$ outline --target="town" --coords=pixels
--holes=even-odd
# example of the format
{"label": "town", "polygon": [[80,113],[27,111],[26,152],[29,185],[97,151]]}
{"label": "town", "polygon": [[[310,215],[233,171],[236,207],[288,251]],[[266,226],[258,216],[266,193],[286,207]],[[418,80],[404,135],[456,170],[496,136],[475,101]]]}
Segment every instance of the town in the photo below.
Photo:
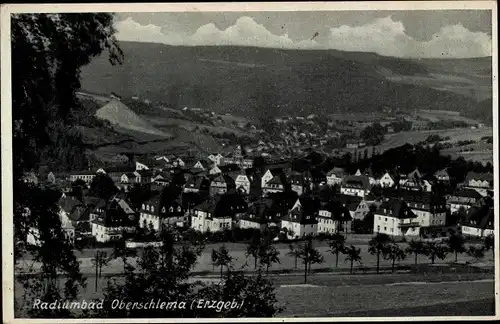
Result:
{"label": "town", "polygon": [[[374,171],[371,166],[348,172],[357,164],[350,161],[350,157],[339,159],[335,162],[317,153],[311,153],[304,158],[292,160],[272,160],[261,157],[248,159],[240,146],[236,146],[231,154],[214,153],[198,160],[179,155],[143,156],[136,158],[132,162],[67,173],[56,173],[41,169],[39,173],[26,174],[24,182],[42,183],[61,192],[58,201],[63,229],[76,245],[94,246],[124,239],[144,243],[147,232],[157,233],[167,226],[212,235],[237,229],[272,230],[275,240],[295,240],[310,236],[357,233],[380,233],[395,237],[418,238],[447,237],[453,227],[468,238],[483,238],[494,234],[493,200],[493,175],[491,171],[479,173],[464,167],[461,174],[454,170],[452,174],[445,168],[424,173],[417,166],[404,172],[397,166],[391,169]],[[26,237],[28,244],[37,244],[37,231],[34,227]],[[415,151],[415,147],[409,145],[403,149]]]}

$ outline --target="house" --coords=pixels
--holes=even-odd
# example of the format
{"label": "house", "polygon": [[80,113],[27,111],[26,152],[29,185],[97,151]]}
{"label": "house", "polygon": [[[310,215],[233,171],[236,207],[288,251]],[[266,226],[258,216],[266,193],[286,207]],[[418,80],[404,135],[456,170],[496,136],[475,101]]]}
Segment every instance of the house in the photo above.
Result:
{"label": "house", "polygon": [[305,179],[305,175],[298,172],[292,172],[288,177],[288,182],[291,186],[291,190],[296,192],[299,196],[301,195],[308,190],[308,185],[310,182],[308,183]]}
{"label": "house", "polygon": [[292,233],[292,235],[288,234],[289,236],[296,237],[304,237],[310,235],[317,235],[318,223],[317,219],[319,208],[319,201],[313,199],[309,197],[299,197],[294,205],[288,213],[282,219],[281,224],[281,228],[286,230],[287,233]]}
{"label": "house", "polygon": [[193,214],[191,217],[191,228],[204,233],[207,232],[216,232],[231,229],[234,212],[231,209],[231,207],[226,200],[217,197],[208,200],[198,205],[193,208]]}
{"label": "house", "polygon": [[209,160],[213,162],[216,166],[222,165],[224,161],[224,157],[219,153],[215,153],[217,154],[210,154],[208,157]]}
{"label": "house", "polygon": [[128,172],[130,173],[125,173],[121,175],[119,183],[124,184],[131,184],[140,183],[140,180],[137,178],[140,178],[140,174],[139,177],[136,173],[132,172]]}
{"label": "house", "polygon": [[404,174],[400,176],[399,184],[401,188],[405,190],[420,191],[431,191],[432,187],[428,181],[422,179],[422,175],[417,168],[413,171],[408,174]]}
{"label": "house", "polygon": [[285,192],[287,184],[285,174],[281,173],[275,176],[270,180],[265,183],[265,184],[262,188],[262,194],[266,196],[271,193],[284,192]]}
{"label": "house", "polygon": [[333,169],[332,169],[328,172],[326,177],[328,186],[341,185],[344,178],[346,177],[347,173],[343,168],[334,167]]}
{"label": "house", "polygon": [[462,234],[468,236],[480,237],[484,237],[494,234],[494,210],[492,206],[485,205],[481,206],[474,206],[469,209],[465,218],[465,221],[461,224],[461,228]]}
{"label": "house", "polygon": [[187,219],[187,217],[180,201],[177,199],[167,201],[163,201],[161,195],[159,195],[143,203],[140,210],[139,221],[139,226],[145,228],[149,228],[150,225],[156,231],[160,231],[165,226],[176,226],[183,227]]}
{"label": "house", "polygon": [[151,179],[151,182],[160,186],[165,187],[169,185],[171,181],[172,177],[170,173],[166,172],[158,172],[160,173],[156,173]]}
{"label": "house", "polygon": [[82,170],[84,171],[76,171],[71,173],[69,177],[69,179],[71,182],[75,182],[77,180],[82,180],[88,184],[91,183],[96,174],[94,171],[86,170]]}
{"label": "house", "polygon": [[354,196],[358,196],[363,197],[370,192],[370,183],[368,177],[363,175],[359,176],[355,175],[353,176],[347,176],[342,183],[340,191],[342,194]]}
{"label": "house", "polygon": [[443,170],[436,171],[434,174],[434,175],[437,180],[438,181],[447,183],[450,182],[450,177],[447,171],[447,169],[441,169]]}
{"label": "house", "polygon": [[450,211],[452,214],[456,212],[461,208],[467,210],[478,203],[483,197],[480,193],[473,189],[466,188],[462,188],[448,198],[447,203],[449,205]]}
{"label": "house", "polygon": [[272,179],[277,175],[282,174],[286,173],[285,172],[282,168],[269,168],[264,174],[261,178],[261,187],[264,188],[266,183]]}
{"label": "house", "polygon": [[220,168],[216,165],[214,166],[209,170],[209,174],[212,175],[221,174],[222,172]]}
{"label": "house", "polygon": [[146,164],[136,161],[135,164],[135,171],[145,170],[149,170],[150,169]]}
{"label": "house", "polygon": [[343,194],[335,196],[334,200],[340,203],[343,207],[347,208],[352,219],[363,220],[366,215],[370,210],[369,205],[366,200],[362,197],[349,195],[341,195]]}
{"label": "house", "polygon": [[393,187],[396,183],[396,177],[390,173],[389,172],[385,172],[378,180],[379,185],[383,188],[389,188]]}
{"label": "house", "polygon": [[346,142],[346,148],[350,149],[354,149],[361,148],[365,147],[366,144],[362,141],[361,141],[350,139],[349,138]]}
{"label": "house", "polygon": [[134,173],[136,177],[136,182],[139,183],[151,183],[154,176],[154,172],[152,170],[146,169],[141,169],[143,170],[138,170],[134,172]]}
{"label": "house", "polygon": [[198,160],[193,166],[192,168],[194,169],[198,169],[205,170],[209,168],[211,164],[209,161],[202,160]]}
{"label": "house", "polygon": [[105,204],[105,200],[101,199],[97,197],[84,197],[82,202],[74,197],[68,196],[63,196],[62,200],[64,200],[61,205],[61,206],[66,213],[72,224],[75,228],[75,239],[77,240],[83,236],[91,235],[91,213],[95,210],[96,206],[100,205]]}
{"label": "house", "polygon": [[236,178],[235,183],[236,189],[241,192],[245,194],[249,194],[250,192],[251,182],[249,176],[245,174],[239,174]]}
{"label": "house", "polygon": [[327,233],[329,234],[346,233],[350,230],[352,217],[347,208],[342,204],[338,201],[330,201],[332,202],[323,203],[319,209],[317,218],[318,222],[318,233]]}
{"label": "house", "polygon": [[488,196],[490,192],[492,192],[494,186],[493,177],[493,173],[477,173],[472,171],[467,174],[465,181],[464,187],[476,190],[479,193],[483,196]]}
{"label": "house", "polygon": [[178,157],[174,159],[173,158],[172,165],[175,168],[181,168],[185,167],[186,163],[179,157]]}
{"label": "house", "polygon": [[117,199],[115,198],[110,201],[105,208],[102,214],[99,215],[91,221],[92,227],[92,235],[96,238],[97,242],[105,242],[117,240],[121,238],[124,231],[127,232],[134,232],[138,219],[135,213],[129,205],[122,199]]}
{"label": "house", "polygon": [[220,175],[215,178],[214,178],[210,184],[210,190],[209,188],[210,195],[220,195],[224,194],[233,189],[235,189],[235,184],[233,179],[228,176],[222,175]]}
{"label": "house", "polygon": [[446,223],[446,202],[444,198],[437,198],[426,192],[410,192],[400,192],[398,195],[399,198],[405,201],[407,205],[413,212],[417,216],[416,220],[421,227],[438,226],[444,226]]}
{"label": "house", "polygon": [[263,199],[253,203],[253,204],[244,215],[243,214],[239,221],[239,227],[243,229],[248,228],[253,228],[263,230],[271,226],[281,225],[281,220],[273,208],[273,201],[270,199]]}
{"label": "house", "polygon": [[[65,208],[59,206],[58,216],[61,222],[61,229],[65,237],[70,244],[74,244],[75,238],[75,227],[72,223],[71,219],[69,218],[67,210],[72,209],[73,207],[65,206]],[[28,232],[26,238],[26,243],[30,245],[41,246],[39,228],[34,226],[33,226],[28,229]],[[23,216],[30,217],[32,211],[28,208],[24,209]],[[81,204],[76,200],[70,203],[75,206]],[[60,199],[59,205],[66,203],[60,201],[64,198],[64,194]]]}
{"label": "house", "polygon": [[400,235],[418,236],[420,232],[419,230],[420,225],[416,218],[417,217],[404,201],[399,199],[390,199],[383,202],[374,214],[374,227],[373,232],[376,233],[386,234],[392,236],[402,236]]}
{"label": "house", "polygon": [[208,192],[210,187],[210,181],[207,177],[203,176],[192,176],[187,179],[182,192],[186,193],[192,192],[196,193],[203,192]]}

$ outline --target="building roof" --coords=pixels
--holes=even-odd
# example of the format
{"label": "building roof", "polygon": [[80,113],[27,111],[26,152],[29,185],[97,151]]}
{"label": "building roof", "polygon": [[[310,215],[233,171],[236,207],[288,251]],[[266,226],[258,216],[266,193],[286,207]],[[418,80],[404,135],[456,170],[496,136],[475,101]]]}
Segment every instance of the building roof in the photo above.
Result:
{"label": "building roof", "polygon": [[333,200],[333,201],[338,202],[343,206],[345,206],[349,211],[353,211],[356,210],[359,205],[363,199],[363,198],[357,196],[345,195],[339,194],[341,195],[336,195]]}
{"label": "building roof", "polygon": [[461,189],[452,195],[451,194],[450,200],[452,200],[457,197],[472,198],[476,199],[477,200],[482,198],[482,195],[477,192],[476,190],[468,188],[463,188]]}
{"label": "building roof", "polygon": [[134,212],[126,202],[122,199],[112,199],[107,205],[104,212],[96,218],[93,222],[107,227],[131,227],[136,225],[138,220]]}
{"label": "building roof", "polygon": [[481,206],[474,206],[468,209],[463,225],[483,229],[494,229],[494,211],[493,207],[486,205]]}
{"label": "building roof", "polygon": [[354,188],[368,190],[370,187],[369,177],[363,175],[359,176],[354,175],[350,175],[343,179],[343,181],[342,186],[350,188]]}
{"label": "building roof", "polygon": [[489,173],[478,173],[471,171],[467,173],[466,180],[468,182],[472,180],[479,180],[484,181],[493,182],[493,174],[488,172]]}
{"label": "building roof", "polygon": [[327,174],[327,176],[335,175],[338,176],[343,176],[347,175],[347,173],[343,168],[335,167],[334,168],[330,170]]}
{"label": "building roof", "polygon": [[394,198],[389,200],[382,203],[374,214],[378,214],[392,217],[400,219],[404,219],[413,218],[417,217],[408,206],[404,201]]}

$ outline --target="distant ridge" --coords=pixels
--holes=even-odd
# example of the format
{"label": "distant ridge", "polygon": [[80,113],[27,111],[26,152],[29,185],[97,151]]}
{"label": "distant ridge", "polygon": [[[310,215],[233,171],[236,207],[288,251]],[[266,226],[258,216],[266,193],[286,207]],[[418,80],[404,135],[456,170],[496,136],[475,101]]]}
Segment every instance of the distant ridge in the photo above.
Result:
{"label": "distant ridge", "polygon": [[142,118],[140,117],[124,104],[118,100],[111,99],[108,103],[96,111],[96,117],[101,119],[108,120],[111,124],[120,126],[120,127],[128,130],[140,132],[148,134],[166,137],[172,137],[172,135],[159,130],[154,127]]}

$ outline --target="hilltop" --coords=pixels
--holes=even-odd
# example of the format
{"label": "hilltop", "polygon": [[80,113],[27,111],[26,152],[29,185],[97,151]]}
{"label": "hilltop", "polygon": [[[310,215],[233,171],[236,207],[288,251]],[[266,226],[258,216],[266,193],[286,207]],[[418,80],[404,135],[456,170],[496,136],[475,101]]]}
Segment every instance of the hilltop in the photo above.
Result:
{"label": "hilltop", "polygon": [[122,66],[110,66],[106,55],[96,58],[82,70],[82,88],[89,91],[104,93],[115,92],[125,97],[140,96],[172,108],[199,107],[219,113],[229,113],[257,118],[287,114],[332,113],[378,111],[388,108],[393,110],[412,111],[419,109],[460,111],[465,116],[472,113],[491,97],[491,58],[444,60],[435,59],[415,60],[385,57],[371,53],[354,53],[331,50],[288,50],[248,47],[221,46],[215,47],[186,47],[147,43],[120,42],[126,56]]}

